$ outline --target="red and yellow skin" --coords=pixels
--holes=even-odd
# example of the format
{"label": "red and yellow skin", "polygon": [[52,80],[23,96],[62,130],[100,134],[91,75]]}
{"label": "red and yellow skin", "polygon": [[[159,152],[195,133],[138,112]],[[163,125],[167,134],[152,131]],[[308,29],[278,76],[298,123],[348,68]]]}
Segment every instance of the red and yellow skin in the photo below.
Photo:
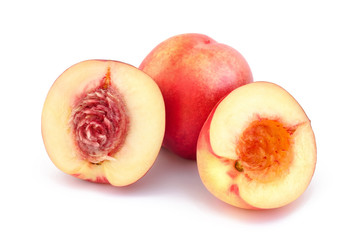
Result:
{"label": "red and yellow skin", "polygon": [[196,147],[197,141],[201,128],[212,109],[219,100],[231,91],[238,87],[253,81],[252,73],[248,64],[244,58],[238,51],[231,47],[217,42],[206,35],[193,33],[178,35],[170,38],[161,43],[152,50],[146,57],[141,64],[139,68],[152,77],[161,89],[164,98],[166,110],[166,127],[163,145],[164,146],[180,156],[187,159],[196,159]]}

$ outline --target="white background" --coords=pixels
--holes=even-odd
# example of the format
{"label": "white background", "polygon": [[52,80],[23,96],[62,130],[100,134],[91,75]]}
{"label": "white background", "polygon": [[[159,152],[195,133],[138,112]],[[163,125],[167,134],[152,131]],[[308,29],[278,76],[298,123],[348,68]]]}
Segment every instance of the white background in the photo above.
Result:
{"label": "white background", "polygon": [[[360,6],[354,1],[213,1],[135,1],[0,1],[0,48],[1,156],[0,239],[209,239],[261,239],[310,239],[332,237],[344,239],[359,239],[360,199],[359,195],[360,147]],[[291,93],[303,107],[311,120],[317,141],[318,159],[315,174],[307,190],[298,200],[283,208],[264,211],[247,211],[230,206],[213,197],[200,182],[195,162],[180,159],[168,151],[162,150],[155,164],[146,176],[131,186],[120,188],[86,182],[64,174],[54,166],[45,151],[41,136],[41,111],[48,90],[57,77],[69,66],[87,59],[114,59],[138,66],[146,55],[160,42],[174,35],[191,32],[203,33],[240,51],[248,61],[255,80],[275,82]]]}

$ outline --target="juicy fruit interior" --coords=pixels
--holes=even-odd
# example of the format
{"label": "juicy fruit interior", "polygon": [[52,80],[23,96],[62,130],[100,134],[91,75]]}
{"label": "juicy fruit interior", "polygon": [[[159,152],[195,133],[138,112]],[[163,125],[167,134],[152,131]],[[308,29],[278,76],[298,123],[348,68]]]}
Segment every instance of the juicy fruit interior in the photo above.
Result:
{"label": "juicy fruit interior", "polygon": [[69,123],[76,147],[81,158],[92,163],[99,164],[105,160],[112,160],[111,156],[119,150],[124,142],[127,133],[129,122],[126,106],[121,95],[115,86],[111,85],[110,70],[108,67],[108,71],[100,83],[99,86],[85,93],[77,99],[72,110]]}
{"label": "juicy fruit interior", "polygon": [[239,158],[235,163],[235,169],[240,172],[245,174],[245,176],[251,180],[253,179],[257,181],[266,183],[285,176],[288,172],[289,167],[293,158],[293,152],[292,150],[293,146],[292,135],[295,130],[293,128],[285,127],[280,121],[267,119],[262,119],[251,122],[242,134],[237,145],[236,152]]}

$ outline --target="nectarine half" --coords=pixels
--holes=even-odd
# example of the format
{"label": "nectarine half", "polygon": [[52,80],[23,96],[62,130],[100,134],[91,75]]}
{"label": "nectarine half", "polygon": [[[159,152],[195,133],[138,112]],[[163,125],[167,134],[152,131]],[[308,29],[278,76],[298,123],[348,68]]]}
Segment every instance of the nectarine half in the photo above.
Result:
{"label": "nectarine half", "polygon": [[316,146],[314,134],[309,119],[299,104],[287,91],[275,84],[266,82],[254,82],[238,88],[233,91],[217,104],[204,124],[199,137],[197,148],[197,161],[199,173],[202,181],[208,190],[215,196],[225,202],[238,207],[249,209],[265,209],[281,207],[297,199],[305,190],[311,181],[316,166]]}
{"label": "nectarine half", "polygon": [[88,60],[74,65],[65,71],[53,84],[47,96],[43,107],[41,125],[43,139],[47,153],[55,165],[64,172],[82,179],[94,182],[107,183],[117,186],[129,185],[142,177],[150,168],[156,159],[161,146],[165,129],[165,108],[161,92],[155,82],[147,75],[137,68],[121,62],[106,60]]}

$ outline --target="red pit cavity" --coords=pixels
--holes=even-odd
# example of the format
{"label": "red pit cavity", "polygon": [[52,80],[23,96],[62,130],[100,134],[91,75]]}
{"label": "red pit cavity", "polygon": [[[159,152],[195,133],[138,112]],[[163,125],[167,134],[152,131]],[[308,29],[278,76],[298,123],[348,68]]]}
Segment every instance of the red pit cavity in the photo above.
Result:
{"label": "red pit cavity", "polygon": [[109,73],[104,78],[104,83],[94,90],[87,93],[77,101],[77,103],[73,109],[70,120],[72,132],[73,132],[75,143],[81,156],[86,160],[92,163],[98,164],[106,160],[111,159],[111,155],[117,152],[121,147],[126,137],[129,122],[126,107],[117,89],[110,84]]}

